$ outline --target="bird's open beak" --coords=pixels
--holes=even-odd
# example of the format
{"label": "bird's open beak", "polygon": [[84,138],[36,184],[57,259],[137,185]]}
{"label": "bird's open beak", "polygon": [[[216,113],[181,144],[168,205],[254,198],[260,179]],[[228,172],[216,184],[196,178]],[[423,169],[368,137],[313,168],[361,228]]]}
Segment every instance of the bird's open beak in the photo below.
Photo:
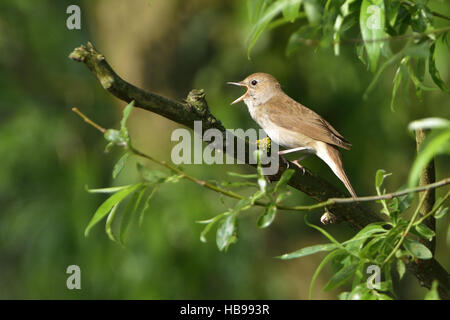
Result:
{"label": "bird's open beak", "polygon": [[[235,104],[243,100],[246,96],[248,92],[248,90],[246,93],[232,102],[231,105]],[[247,87],[246,85],[241,82],[227,82],[227,84],[230,84],[238,86]]]}

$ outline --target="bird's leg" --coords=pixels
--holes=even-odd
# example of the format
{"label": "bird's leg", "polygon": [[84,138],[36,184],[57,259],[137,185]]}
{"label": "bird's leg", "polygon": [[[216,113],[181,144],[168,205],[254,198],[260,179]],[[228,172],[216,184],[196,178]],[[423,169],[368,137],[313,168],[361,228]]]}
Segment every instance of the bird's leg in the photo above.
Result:
{"label": "bird's leg", "polygon": [[283,155],[289,153],[300,151],[306,150],[310,150],[312,148],[304,147],[297,147],[299,148],[294,148],[281,151],[278,152],[279,155]]}
{"label": "bird's leg", "polygon": [[[282,155],[289,153],[300,151],[311,150],[311,148],[305,147],[296,147],[298,148],[286,149],[288,150],[279,151],[278,153],[283,160],[283,161],[287,161]],[[292,161],[292,163],[302,170],[303,174],[304,174],[306,170],[299,162],[301,160],[305,158],[309,155],[307,152],[306,154],[296,160]],[[290,167],[288,166],[287,166],[288,168]]]}
{"label": "bird's leg", "polygon": [[302,170],[303,174],[304,174],[306,170],[299,162],[300,161],[309,156],[309,154],[306,154],[297,159],[291,162],[294,164]]}

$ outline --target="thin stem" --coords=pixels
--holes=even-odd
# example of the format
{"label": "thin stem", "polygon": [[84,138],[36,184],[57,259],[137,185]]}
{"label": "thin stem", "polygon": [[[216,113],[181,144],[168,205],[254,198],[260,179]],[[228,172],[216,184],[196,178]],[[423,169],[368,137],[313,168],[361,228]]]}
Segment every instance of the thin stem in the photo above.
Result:
{"label": "thin stem", "polygon": [[[176,167],[170,164],[165,161],[161,161],[150,156],[136,149],[130,145],[129,150],[136,155],[140,156],[158,164],[165,167],[170,170],[195,183],[201,185],[201,186],[214,191],[225,195],[229,197],[241,200],[246,198],[245,197],[236,193],[232,191],[221,188],[202,180],[196,178],[187,174]],[[266,204],[258,201],[254,204],[261,206],[266,206]]]}
{"label": "thin stem", "polygon": [[441,187],[450,184],[450,178],[447,178],[431,184],[430,184],[413,188],[409,188],[398,192],[390,193],[378,196],[368,196],[353,198],[329,198],[328,200],[309,206],[296,206],[284,209],[288,210],[310,210],[334,204],[342,204],[358,202],[368,202],[386,199],[390,199],[397,198],[404,195]]}
{"label": "thin stem", "polygon": [[[381,200],[382,205],[385,211],[385,215],[386,213],[389,217],[390,215],[390,211],[384,198],[383,200]],[[380,196],[381,194],[380,188],[378,187],[376,187],[377,194]]]}
{"label": "thin stem", "polygon": [[450,191],[448,191],[446,195],[436,204],[432,210],[425,215],[421,217],[418,221],[414,223],[415,226],[421,223],[427,219],[428,217],[433,215],[443,204],[450,196]]}
{"label": "thin stem", "polygon": [[444,15],[435,11],[431,11],[431,14],[442,19],[444,19],[450,21],[450,17]]}
{"label": "thin stem", "polygon": [[402,244],[413,224],[419,213],[420,209],[422,206],[428,194],[429,190],[429,189],[425,191],[425,192],[420,200],[420,201],[408,225],[399,241],[392,251],[384,261],[383,260],[382,266],[390,260],[390,259],[400,247]]}
{"label": "thin stem", "polygon": [[103,133],[105,133],[107,130],[96,123],[90,119],[79,110],[78,108],[74,107],[72,109],[73,113],[74,112],[81,117],[84,121],[92,126],[98,130]]}

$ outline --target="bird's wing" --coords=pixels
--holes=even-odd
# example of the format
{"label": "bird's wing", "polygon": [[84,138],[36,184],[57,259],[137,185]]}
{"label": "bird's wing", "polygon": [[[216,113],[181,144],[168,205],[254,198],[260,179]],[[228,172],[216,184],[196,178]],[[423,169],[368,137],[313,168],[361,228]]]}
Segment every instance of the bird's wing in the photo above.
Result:
{"label": "bird's wing", "polygon": [[[300,104],[287,96],[283,97],[274,97],[266,105],[271,110],[267,110],[270,120],[274,123],[288,130],[294,131],[314,139],[349,150],[352,144],[348,141],[335,129],[325,120],[313,111]],[[278,107],[282,104],[282,108]]]}

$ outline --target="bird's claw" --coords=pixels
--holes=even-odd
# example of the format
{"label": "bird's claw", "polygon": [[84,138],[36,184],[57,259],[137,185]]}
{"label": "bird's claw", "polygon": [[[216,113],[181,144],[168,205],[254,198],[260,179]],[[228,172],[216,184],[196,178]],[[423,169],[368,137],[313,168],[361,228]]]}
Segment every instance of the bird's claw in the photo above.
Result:
{"label": "bird's claw", "polygon": [[306,170],[299,162],[298,160],[295,160],[291,162],[296,165],[302,172],[303,176],[305,174]]}

